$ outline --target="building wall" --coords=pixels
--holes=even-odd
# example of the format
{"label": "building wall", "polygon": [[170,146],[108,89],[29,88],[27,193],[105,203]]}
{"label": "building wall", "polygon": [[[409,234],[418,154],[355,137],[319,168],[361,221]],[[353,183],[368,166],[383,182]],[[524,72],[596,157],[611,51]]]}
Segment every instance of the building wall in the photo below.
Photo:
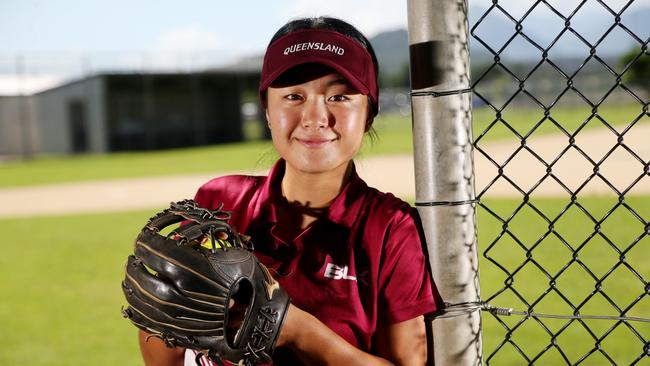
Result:
{"label": "building wall", "polygon": [[[255,93],[259,79],[258,74],[216,73],[200,73],[196,74],[116,74],[99,75],[76,81],[27,97],[22,103],[18,97],[0,97],[0,155],[97,153],[131,150],[152,150],[235,142],[244,140],[241,109],[243,93]],[[29,133],[27,139],[22,135],[25,131]]]}
{"label": "building wall", "polygon": [[246,91],[256,91],[257,78],[245,75],[198,73],[199,74],[170,74],[110,75],[106,77],[106,125],[110,151],[166,149],[243,141],[242,94]]}
{"label": "building wall", "polygon": [[15,156],[29,156],[39,152],[39,132],[35,125],[35,121],[34,98],[30,96],[23,97],[17,96],[2,96],[0,99],[0,155]]}
{"label": "building wall", "polygon": [[[105,152],[107,148],[106,144],[103,82],[103,77],[94,77],[69,84],[40,93],[35,96],[35,104],[37,125],[41,132],[40,153],[78,153],[89,152],[96,153]],[[76,119],[76,125],[80,128],[74,129]]]}
{"label": "building wall", "polygon": [[108,145],[106,121],[106,90],[105,86],[106,82],[104,77],[97,77],[92,79],[90,84],[88,85],[87,90],[93,102],[89,104],[88,112],[89,132],[90,151],[95,152],[108,152]]}

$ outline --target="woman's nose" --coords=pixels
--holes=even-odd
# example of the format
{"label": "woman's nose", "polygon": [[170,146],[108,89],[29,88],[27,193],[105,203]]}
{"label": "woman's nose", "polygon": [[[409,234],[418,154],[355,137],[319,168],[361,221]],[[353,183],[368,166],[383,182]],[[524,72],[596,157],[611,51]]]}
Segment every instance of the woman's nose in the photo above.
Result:
{"label": "woman's nose", "polygon": [[330,113],[324,100],[315,98],[310,101],[306,102],[305,109],[303,115],[303,125],[305,128],[309,128],[313,127],[318,128],[323,128],[328,126],[330,122]]}

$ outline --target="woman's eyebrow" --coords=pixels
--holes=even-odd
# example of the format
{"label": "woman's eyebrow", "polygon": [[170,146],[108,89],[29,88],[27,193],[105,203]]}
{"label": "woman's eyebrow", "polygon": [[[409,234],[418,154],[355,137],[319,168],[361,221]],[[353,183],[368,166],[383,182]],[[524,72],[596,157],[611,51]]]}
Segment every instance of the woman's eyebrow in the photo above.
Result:
{"label": "woman's eyebrow", "polygon": [[327,85],[328,86],[339,85],[343,85],[350,86],[349,82],[344,78],[337,78],[339,79],[334,79],[328,82]]}

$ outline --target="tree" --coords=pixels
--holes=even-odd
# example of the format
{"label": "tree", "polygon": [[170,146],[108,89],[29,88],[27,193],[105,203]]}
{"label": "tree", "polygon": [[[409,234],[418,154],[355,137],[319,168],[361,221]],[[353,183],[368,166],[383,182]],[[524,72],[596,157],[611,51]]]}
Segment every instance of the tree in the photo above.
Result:
{"label": "tree", "polygon": [[650,93],[650,50],[646,49],[644,53],[640,53],[638,48],[634,48],[625,54],[620,61],[622,67],[624,68],[630,65],[628,70],[623,75],[623,81],[632,85],[637,85]]}

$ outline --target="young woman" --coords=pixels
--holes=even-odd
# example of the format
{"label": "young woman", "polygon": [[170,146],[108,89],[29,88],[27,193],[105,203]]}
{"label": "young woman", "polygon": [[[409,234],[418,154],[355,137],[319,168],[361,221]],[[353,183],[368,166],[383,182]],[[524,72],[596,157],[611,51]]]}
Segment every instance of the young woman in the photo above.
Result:
{"label": "young woman", "polygon": [[[316,364],[321,365],[343,365],[424,364],[426,357],[426,343],[424,314],[435,311],[441,301],[426,269],[419,219],[414,209],[394,196],[369,187],[356,173],[353,160],[378,111],[377,60],[370,43],[357,29],[341,20],[321,17],[290,21],[276,33],[266,51],[259,90],[274,144],[281,158],[266,176],[231,176],[216,178],[199,189],[195,198],[203,207],[215,208],[223,203],[225,210],[232,211],[231,225],[238,230],[252,237],[257,255],[291,297],[291,304],[279,338],[274,358],[276,365]],[[146,334],[141,331],[140,344],[146,365],[183,365],[185,349],[168,349],[154,338],[144,342]],[[187,364],[194,364],[195,352],[187,350]]]}

